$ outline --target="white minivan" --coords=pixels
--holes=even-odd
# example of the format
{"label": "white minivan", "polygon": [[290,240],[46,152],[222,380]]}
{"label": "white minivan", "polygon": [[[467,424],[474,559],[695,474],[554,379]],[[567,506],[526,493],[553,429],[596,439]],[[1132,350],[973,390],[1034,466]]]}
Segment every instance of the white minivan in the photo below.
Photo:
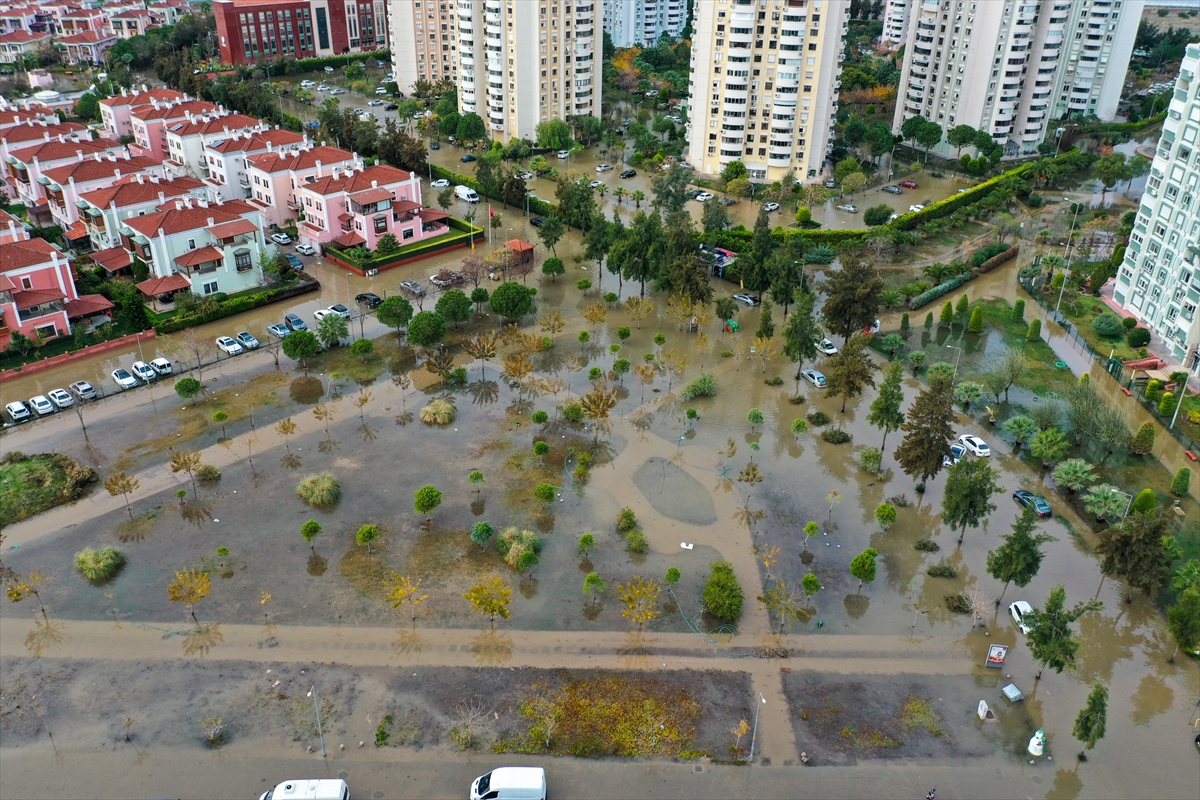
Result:
{"label": "white minivan", "polygon": [[469,203],[478,203],[480,200],[479,196],[475,190],[463,185],[457,185],[455,188],[455,193],[456,197]]}
{"label": "white minivan", "polygon": [[544,769],[539,767],[501,767],[475,779],[471,786],[470,793],[471,800],[545,800],[547,793]]}
{"label": "white minivan", "polygon": [[285,781],[260,796],[260,800],[350,800],[350,796],[347,783],[341,779],[302,779]]}

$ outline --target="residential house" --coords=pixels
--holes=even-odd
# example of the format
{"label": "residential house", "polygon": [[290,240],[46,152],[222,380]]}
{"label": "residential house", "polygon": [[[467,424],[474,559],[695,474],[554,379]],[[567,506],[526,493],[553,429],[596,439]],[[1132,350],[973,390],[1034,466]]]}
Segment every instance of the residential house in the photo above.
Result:
{"label": "residential house", "polygon": [[157,2],[149,3],[147,7],[158,26],[174,26],[183,16],[192,15],[191,7],[187,0],[161,0]]}
{"label": "residential house", "polygon": [[149,28],[157,26],[150,11],[142,9],[122,11],[111,16],[110,21],[113,34],[122,39],[127,39],[140,35],[144,35]]}
{"label": "residential house", "polygon": [[174,124],[167,128],[166,135],[168,153],[166,163],[168,175],[189,175],[202,179],[210,177],[204,148],[210,143],[225,140],[238,133],[245,135],[262,132],[269,129],[269,123],[241,114],[234,113],[218,117],[203,116]]}
{"label": "residential house", "polygon": [[90,141],[90,134],[84,126],[74,122],[62,123],[52,122],[47,118],[28,120],[30,116],[45,117],[39,112],[25,110],[16,113],[19,120],[16,125],[0,126],[0,159],[6,160],[12,152],[30,147],[35,144],[62,138],[73,141]]}
{"label": "residential house", "polygon": [[353,168],[362,169],[363,161],[357,154],[334,147],[308,144],[296,153],[269,153],[248,158],[247,173],[252,194],[247,200],[262,212],[265,223],[278,225],[288,218],[294,218],[302,206],[295,189],[306,181],[330,176],[335,167],[345,170]]}
{"label": "residential house", "polygon": [[87,238],[87,234],[80,222],[80,199],[85,193],[119,183],[122,178],[138,174],[162,178],[165,174],[161,162],[147,157],[120,155],[108,153],[88,156],[67,164],[44,170],[38,181],[45,187],[51,214],[56,224],[63,228],[69,241],[75,246],[80,246],[79,240]]}
{"label": "residential house", "polygon": [[20,241],[28,239],[29,235],[23,223],[6,211],[0,211],[0,244],[16,241]]}
{"label": "residential house", "polygon": [[111,34],[112,30],[108,10],[100,8],[90,8],[77,5],[59,16],[59,36],[64,37],[70,37],[81,33],[90,32],[100,36]]}
{"label": "residential house", "polygon": [[130,128],[135,140],[130,146],[131,152],[138,155],[146,155],[166,160],[168,156],[166,130],[171,126],[197,118],[206,117],[212,118],[222,116],[228,113],[225,109],[210,102],[190,99],[179,102],[161,102],[153,98],[150,103],[133,109],[130,113]]}
{"label": "residential house", "polygon": [[67,47],[64,62],[71,65],[101,65],[104,61],[104,55],[111,46],[116,43],[117,37],[111,33],[97,33],[91,30],[85,31],[58,39],[57,44]]}
{"label": "residential house", "polygon": [[372,250],[377,249],[379,239],[388,234],[393,234],[401,244],[410,244],[448,232],[448,213],[422,207],[420,179],[411,173],[384,164],[354,170],[335,167],[329,176],[302,181],[295,190],[303,211],[303,218],[298,227],[300,242],[314,246],[330,241],[346,247],[363,245]]}
{"label": "residential house", "polygon": [[159,308],[172,301],[174,293],[181,290],[203,295],[238,292],[262,284],[261,259],[266,246],[261,215],[257,209],[244,201],[234,200],[217,205],[186,196],[165,204],[159,211],[126,219],[120,229],[122,245],[131,255],[143,260],[150,269],[151,278],[137,285]]}
{"label": "residential house", "polygon": [[100,100],[100,111],[106,134],[112,138],[134,135],[131,122],[131,114],[136,109],[156,101],[162,104],[176,104],[191,99],[189,96],[171,89],[161,88],[140,91],[136,89],[131,92],[122,87],[121,94]]}
{"label": "residential house", "polygon": [[127,152],[124,147],[114,140],[106,139],[76,142],[61,138],[11,152],[6,159],[9,180],[15,185],[20,201],[26,205],[31,221],[48,223],[51,218],[48,206],[45,184],[40,180],[45,170],[82,160],[86,156],[111,153],[123,155]]}
{"label": "residential house", "polygon": [[247,173],[248,159],[253,156],[268,153],[288,153],[295,154],[306,141],[302,134],[278,128],[249,134],[236,132],[233,137],[210,142],[206,145],[204,156],[209,173],[204,183],[210,187],[210,200],[220,202],[226,199],[251,197],[250,180]]}
{"label": "residential house", "polygon": [[47,33],[34,34],[24,30],[18,30],[0,35],[0,63],[7,64],[15,64],[19,62],[27,55],[33,55],[39,47],[50,44],[51,36]]}
{"label": "residential house", "polygon": [[167,206],[172,200],[188,195],[194,200],[206,199],[205,187],[200,181],[189,177],[166,180],[156,175],[135,174],[123,177],[116,183],[81,194],[79,203],[80,217],[92,245],[98,250],[121,246],[120,226],[129,218],[147,215]]}
{"label": "residential house", "polygon": [[44,19],[44,15],[39,7],[32,5],[15,5],[0,11],[0,32],[7,33],[18,31],[25,31],[31,33],[49,33],[49,26]]}
{"label": "residential house", "polygon": [[73,321],[84,320],[112,308],[112,303],[98,295],[78,296],[69,263],[65,256],[43,239],[18,239],[0,244],[0,348],[8,346],[14,332],[18,331],[30,338],[49,338],[70,334]]}

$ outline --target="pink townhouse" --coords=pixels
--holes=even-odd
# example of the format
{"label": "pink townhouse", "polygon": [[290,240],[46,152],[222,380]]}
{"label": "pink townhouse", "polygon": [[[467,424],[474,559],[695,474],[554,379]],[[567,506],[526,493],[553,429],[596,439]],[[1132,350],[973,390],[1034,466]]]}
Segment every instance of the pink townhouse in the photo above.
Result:
{"label": "pink townhouse", "polygon": [[0,244],[16,241],[21,241],[30,238],[23,223],[15,217],[5,211],[0,211]]}
{"label": "pink townhouse", "polygon": [[89,245],[95,249],[91,257],[112,274],[130,266],[131,262],[127,254],[122,258],[112,250],[126,253],[122,248],[121,228],[128,219],[153,213],[168,206],[173,200],[185,197],[197,202],[205,199],[207,193],[203,183],[188,176],[165,181],[157,176],[138,174],[122,178],[116,183],[82,194],[80,200],[81,223],[87,234]]}
{"label": "pink townhouse", "polygon": [[52,140],[14,151],[5,159],[8,170],[8,177],[15,184],[20,201],[26,205],[31,221],[47,222],[51,219],[48,205],[46,188],[48,181],[43,175],[46,170],[72,163],[97,154],[125,155],[125,147],[114,140],[99,139],[91,141]]}
{"label": "pink townhouse", "polygon": [[110,32],[98,33],[92,30],[85,30],[78,33],[60,38],[56,43],[66,47],[65,63],[72,65],[83,66],[100,65],[104,63],[105,54],[118,40],[116,36]]}
{"label": "pink townhouse", "polygon": [[175,25],[181,17],[193,14],[190,5],[186,0],[161,0],[157,2],[149,3],[147,7],[157,25],[162,26]]}
{"label": "pink townhouse", "polygon": [[267,131],[271,127],[264,121],[238,113],[226,114],[220,116],[206,115],[170,125],[165,131],[167,149],[166,166],[168,176],[190,175],[202,180],[210,176],[206,155],[207,144],[225,140],[239,134],[244,136]]}
{"label": "pink townhouse", "polygon": [[98,295],[78,296],[72,276],[71,267],[65,256],[43,239],[23,239],[0,244],[0,347],[7,347],[16,330],[31,338],[49,338],[70,334],[73,320],[81,320],[112,308],[112,303]]}
{"label": "pink townhouse", "polygon": [[296,152],[269,153],[248,158],[247,172],[250,194],[246,201],[260,209],[265,225],[279,225],[289,218],[297,218],[302,205],[296,189],[306,182],[330,176],[334,168],[345,170],[364,167],[362,159],[354,153],[326,145],[314,146],[307,142],[305,147]]}
{"label": "pink townhouse", "polygon": [[140,35],[144,35],[150,27],[156,26],[149,11],[143,8],[135,10],[127,10],[111,15],[110,20],[112,31],[116,36],[122,39],[127,39]]}
{"label": "pink townhouse", "polygon": [[204,163],[209,173],[203,182],[210,187],[210,200],[217,202],[230,199],[249,199],[253,194],[247,170],[250,157],[271,153],[295,155],[306,142],[302,134],[282,129],[276,128],[259,132],[245,133],[238,131],[232,136],[207,143],[204,152]]}
{"label": "pink townhouse", "polygon": [[86,32],[90,32],[100,35],[112,34],[108,12],[104,9],[77,7],[60,15],[60,33],[63,38]]}
{"label": "pink townhouse", "polygon": [[32,4],[28,5],[4,4],[10,6],[0,11],[0,32],[7,33],[18,31],[25,31],[31,33],[49,33],[49,27],[41,16],[39,7]]}
{"label": "pink townhouse", "polygon": [[301,242],[314,246],[330,242],[346,247],[363,245],[374,251],[381,237],[392,233],[401,244],[410,244],[448,232],[447,212],[422,208],[420,180],[411,173],[387,165],[377,165],[358,170],[334,169],[331,176],[301,183],[296,190],[305,217],[298,227]]}
{"label": "pink townhouse", "polygon": [[130,112],[131,131],[136,140],[130,146],[131,153],[164,159],[168,158],[166,132],[169,127],[203,116],[218,117],[229,113],[220,107],[207,101],[191,100],[175,103],[161,103],[156,100],[147,105],[139,107]]}
{"label": "pink townhouse", "polygon": [[123,87],[120,95],[100,100],[100,110],[105,132],[110,138],[119,138],[123,136],[133,136],[131,121],[131,114],[133,110],[155,102],[168,105],[175,104],[191,99],[189,96],[171,89],[159,88],[146,91],[129,91]]}
{"label": "pink townhouse", "polygon": [[63,228],[67,238],[73,247],[78,245],[78,240],[86,239],[87,235],[80,220],[80,197],[86,193],[112,185],[125,177],[139,174],[161,178],[165,175],[162,162],[147,157],[108,153],[91,155],[74,162],[42,171],[50,209],[55,223]]}

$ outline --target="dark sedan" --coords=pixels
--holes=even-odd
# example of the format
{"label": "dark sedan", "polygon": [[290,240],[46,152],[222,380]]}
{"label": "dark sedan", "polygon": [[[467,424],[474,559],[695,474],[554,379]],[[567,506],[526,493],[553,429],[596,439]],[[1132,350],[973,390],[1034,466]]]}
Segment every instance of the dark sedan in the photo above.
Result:
{"label": "dark sedan", "polygon": [[1053,515],[1051,508],[1046,500],[1026,490],[1018,490],[1013,493],[1013,499],[1023,506],[1032,506],[1039,517],[1044,518],[1049,518]]}
{"label": "dark sedan", "polygon": [[384,301],[379,296],[373,293],[364,293],[356,295],[355,300],[356,303],[372,310],[376,309]]}
{"label": "dark sedan", "polygon": [[466,154],[460,158],[460,162],[466,163],[473,162],[477,160],[475,156],[470,154]]}
{"label": "dark sedan", "polygon": [[429,147],[433,150],[440,150],[441,144],[436,141],[431,141]]}
{"label": "dark sedan", "polygon": [[530,218],[530,224],[535,227],[541,227],[546,221],[544,217],[536,216]]}
{"label": "dark sedan", "polygon": [[395,103],[389,103],[385,105],[385,111],[393,111],[398,110],[399,106]]}
{"label": "dark sedan", "polygon": [[629,178],[635,177],[637,173],[634,169],[627,169],[620,173],[619,177],[624,179]]}

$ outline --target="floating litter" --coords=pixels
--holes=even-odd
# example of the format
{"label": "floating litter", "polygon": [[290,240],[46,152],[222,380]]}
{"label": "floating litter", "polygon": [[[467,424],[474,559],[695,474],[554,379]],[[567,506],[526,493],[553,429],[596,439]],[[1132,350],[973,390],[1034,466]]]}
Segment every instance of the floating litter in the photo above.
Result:
{"label": "floating litter", "polygon": [[828,542],[825,543],[826,546],[830,546],[830,543]]}
{"label": "floating litter", "polygon": [[212,521],[215,523],[218,523],[219,521],[219,519],[215,519],[215,517]]}
{"label": "floating litter", "polygon": [[842,546],[839,544],[836,546],[839,548]]}

